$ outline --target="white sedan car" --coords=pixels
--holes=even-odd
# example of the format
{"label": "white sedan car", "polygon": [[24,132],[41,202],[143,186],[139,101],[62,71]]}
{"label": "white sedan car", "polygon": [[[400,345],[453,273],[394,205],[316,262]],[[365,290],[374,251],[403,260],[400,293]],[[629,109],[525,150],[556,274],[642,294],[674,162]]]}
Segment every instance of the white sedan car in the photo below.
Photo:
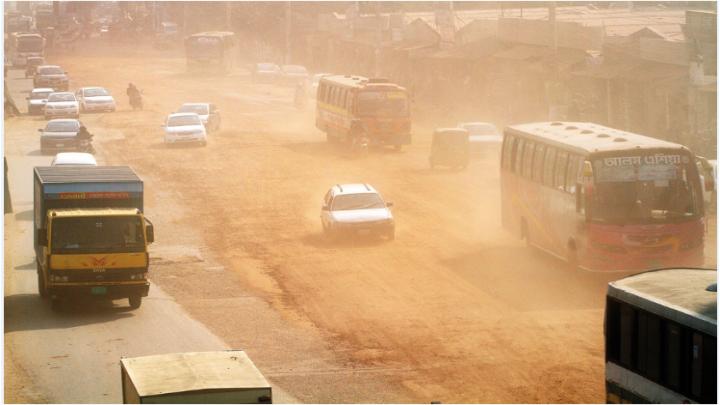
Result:
{"label": "white sedan car", "polygon": [[99,87],[81,87],[76,93],[82,111],[85,112],[101,111],[114,112],[116,108],[116,103],[113,97],[105,88]]}
{"label": "white sedan car", "polygon": [[339,184],[334,186],[326,193],[321,212],[321,221],[325,235],[332,239],[348,234],[372,234],[385,236],[392,241],[395,237],[395,223],[392,213],[389,208],[394,204],[390,202],[385,202],[377,191],[371,186],[367,184]]}
{"label": "white sedan car", "polygon": [[92,154],[88,153],[76,152],[60,152],[62,153],[57,153],[50,166],[98,166],[95,158]]}
{"label": "white sedan car", "polygon": [[44,110],[44,114],[46,119],[62,117],[66,117],[79,118],[79,104],[74,94],[70,92],[57,92],[49,94]]}
{"label": "white sedan car", "polygon": [[466,129],[469,133],[469,139],[471,144],[488,142],[493,143],[502,143],[502,135],[498,129],[494,124],[485,122],[468,122],[458,124],[458,127]]}
{"label": "white sedan car", "polygon": [[176,111],[179,113],[195,113],[199,115],[208,132],[215,131],[220,129],[220,116],[219,111],[215,105],[211,103],[185,103]]}
{"label": "white sedan car", "polygon": [[164,139],[166,144],[197,142],[203,145],[207,144],[207,134],[206,129],[198,114],[194,113],[173,113],[168,116],[166,122],[163,126],[165,133]]}

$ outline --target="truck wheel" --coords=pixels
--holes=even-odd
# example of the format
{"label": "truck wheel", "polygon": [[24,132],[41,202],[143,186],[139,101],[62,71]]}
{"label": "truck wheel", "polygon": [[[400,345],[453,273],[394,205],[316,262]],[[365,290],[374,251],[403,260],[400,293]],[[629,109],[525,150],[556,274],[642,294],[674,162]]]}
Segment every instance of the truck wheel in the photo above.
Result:
{"label": "truck wheel", "polygon": [[138,295],[133,295],[128,298],[130,307],[134,309],[136,309],[140,307],[142,302],[142,296]]}
{"label": "truck wheel", "polygon": [[44,278],[42,275],[42,273],[38,271],[37,275],[38,291],[39,294],[41,298],[46,298],[48,295],[48,293]]}

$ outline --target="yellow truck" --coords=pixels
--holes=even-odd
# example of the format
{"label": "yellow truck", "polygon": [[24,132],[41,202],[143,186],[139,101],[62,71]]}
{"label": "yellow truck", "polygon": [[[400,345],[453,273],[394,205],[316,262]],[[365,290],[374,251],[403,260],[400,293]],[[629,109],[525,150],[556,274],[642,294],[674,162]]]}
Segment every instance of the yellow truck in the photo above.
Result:
{"label": "yellow truck", "polygon": [[130,167],[123,166],[54,166],[34,168],[34,236],[37,266],[38,291],[40,295],[51,299],[53,309],[60,309],[66,300],[72,298],[94,298],[113,299],[128,298],[131,308],[138,308],[149,290],[147,275],[149,263],[148,246],[154,239],[154,230],[152,224],[143,214],[143,183]]}

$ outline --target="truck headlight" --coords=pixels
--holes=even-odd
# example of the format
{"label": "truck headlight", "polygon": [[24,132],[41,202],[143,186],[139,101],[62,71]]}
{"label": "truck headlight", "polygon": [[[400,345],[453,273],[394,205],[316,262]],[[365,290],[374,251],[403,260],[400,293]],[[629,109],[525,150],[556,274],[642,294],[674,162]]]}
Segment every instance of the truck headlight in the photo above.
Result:
{"label": "truck headlight", "polygon": [[130,276],[130,280],[144,280],[146,277],[146,273],[138,273],[136,274],[131,274]]}
{"label": "truck headlight", "polygon": [[50,277],[50,281],[53,282],[68,282],[69,279],[68,276],[61,276],[51,275]]}

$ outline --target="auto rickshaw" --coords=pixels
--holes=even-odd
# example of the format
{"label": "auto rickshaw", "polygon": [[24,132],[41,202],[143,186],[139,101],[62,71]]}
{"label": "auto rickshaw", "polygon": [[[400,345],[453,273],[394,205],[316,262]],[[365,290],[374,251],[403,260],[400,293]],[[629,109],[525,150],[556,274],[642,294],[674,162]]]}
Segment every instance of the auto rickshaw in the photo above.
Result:
{"label": "auto rickshaw", "polygon": [[44,57],[38,56],[29,56],[26,61],[25,78],[33,77],[35,75],[37,66],[44,65],[45,61]]}
{"label": "auto rickshaw", "polygon": [[437,165],[459,168],[466,168],[469,161],[469,133],[466,129],[460,128],[439,128],[434,131],[432,139],[431,150],[429,159],[430,167],[433,168]]}

